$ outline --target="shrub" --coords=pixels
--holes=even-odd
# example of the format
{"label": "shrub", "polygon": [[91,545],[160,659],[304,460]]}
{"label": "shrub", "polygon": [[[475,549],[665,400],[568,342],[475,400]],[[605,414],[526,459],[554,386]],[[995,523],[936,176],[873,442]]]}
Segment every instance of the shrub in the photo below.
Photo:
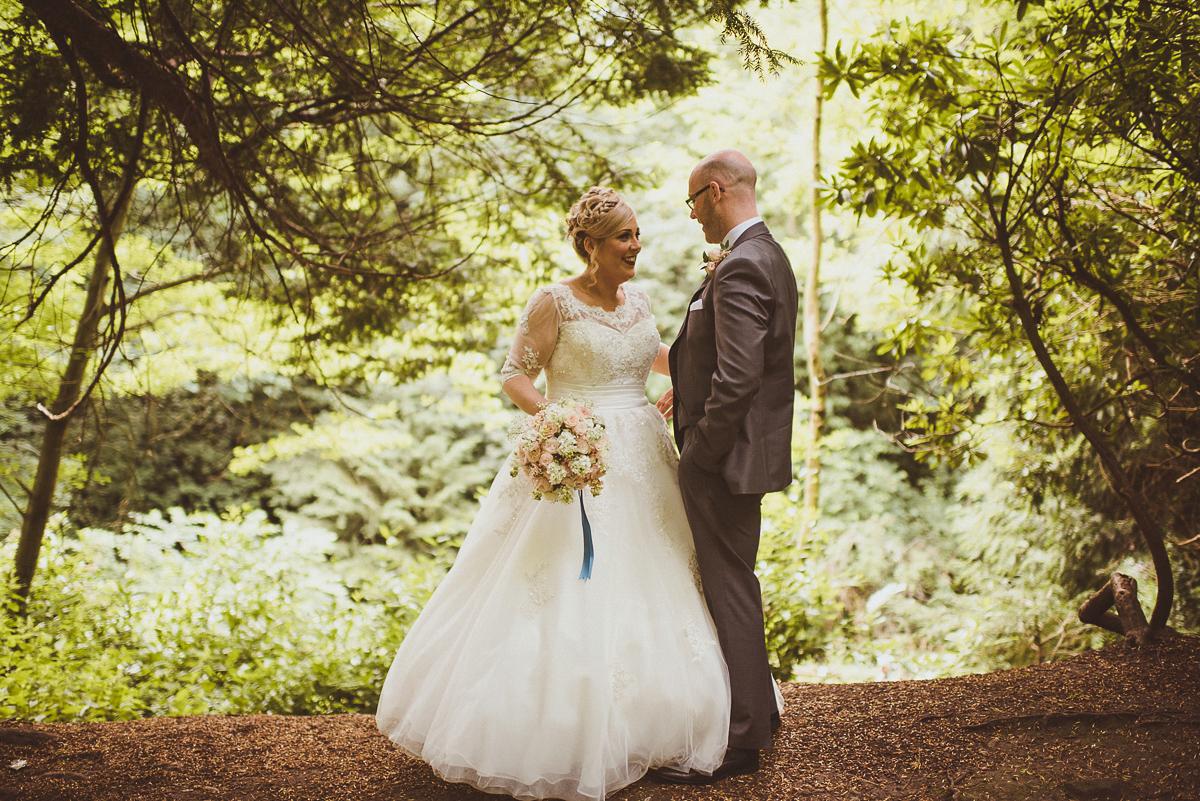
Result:
{"label": "shrub", "polygon": [[800,532],[798,500],[795,486],[788,494],[776,493],[765,496],[763,504],[763,523],[756,568],[761,586],[768,652],[773,674],[781,681],[793,680],[797,665],[823,657],[833,642],[845,635],[848,619],[844,608],[838,598],[841,588],[824,568],[819,558],[825,544],[824,534]]}
{"label": "shrub", "polygon": [[[123,532],[83,529],[75,538],[49,531],[27,620],[7,615],[0,625],[0,717],[70,721],[129,718],[147,715],[255,713],[309,714],[373,710],[377,694],[397,646],[445,570],[448,556],[414,558],[395,548],[340,546],[330,532],[270,524],[263,512],[216,514],[144,514]],[[11,543],[3,544],[0,558],[12,559]]]}

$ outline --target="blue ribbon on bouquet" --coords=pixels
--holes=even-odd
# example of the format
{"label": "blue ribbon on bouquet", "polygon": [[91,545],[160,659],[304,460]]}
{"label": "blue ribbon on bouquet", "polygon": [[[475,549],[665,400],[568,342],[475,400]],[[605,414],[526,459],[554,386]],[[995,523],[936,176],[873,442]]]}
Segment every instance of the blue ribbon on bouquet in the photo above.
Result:
{"label": "blue ribbon on bouquet", "polygon": [[584,501],[583,490],[578,490],[579,497],[583,530],[584,547],[583,562],[579,579],[585,581],[590,579],[594,560],[594,549],[591,528],[584,506]]}

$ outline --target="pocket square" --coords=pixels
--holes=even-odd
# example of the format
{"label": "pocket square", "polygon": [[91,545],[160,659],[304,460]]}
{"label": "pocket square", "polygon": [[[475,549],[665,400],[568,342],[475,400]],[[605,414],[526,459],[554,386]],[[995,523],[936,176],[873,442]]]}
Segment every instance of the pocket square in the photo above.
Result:
{"label": "pocket square", "polygon": [[691,303],[688,309],[689,312],[702,309],[703,307],[703,299],[701,298],[696,300]]}

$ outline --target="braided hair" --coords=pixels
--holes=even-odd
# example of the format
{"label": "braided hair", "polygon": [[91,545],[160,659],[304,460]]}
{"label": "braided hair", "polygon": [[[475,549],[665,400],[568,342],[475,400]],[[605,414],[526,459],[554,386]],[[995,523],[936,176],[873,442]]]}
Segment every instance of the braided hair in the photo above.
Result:
{"label": "braided hair", "polygon": [[580,259],[588,265],[582,276],[582,283],[586,286],[594,283],[595,266],[585,246],[585,238],[590,237],[597,242],[616,235],[634,216],[633,210],[615,190],[607,187],[592,187],[572,206],[566,218],[567,236]]}

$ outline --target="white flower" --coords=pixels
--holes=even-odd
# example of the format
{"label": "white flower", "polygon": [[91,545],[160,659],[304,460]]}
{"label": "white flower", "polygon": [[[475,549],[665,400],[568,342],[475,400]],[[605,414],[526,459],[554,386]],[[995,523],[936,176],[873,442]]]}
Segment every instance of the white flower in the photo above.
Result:
{"label": "white flower", "polygon": [[579,452],[575,436],[568,430],[564,430],[557,436],[560,452],[568,456],[575,455]]}

